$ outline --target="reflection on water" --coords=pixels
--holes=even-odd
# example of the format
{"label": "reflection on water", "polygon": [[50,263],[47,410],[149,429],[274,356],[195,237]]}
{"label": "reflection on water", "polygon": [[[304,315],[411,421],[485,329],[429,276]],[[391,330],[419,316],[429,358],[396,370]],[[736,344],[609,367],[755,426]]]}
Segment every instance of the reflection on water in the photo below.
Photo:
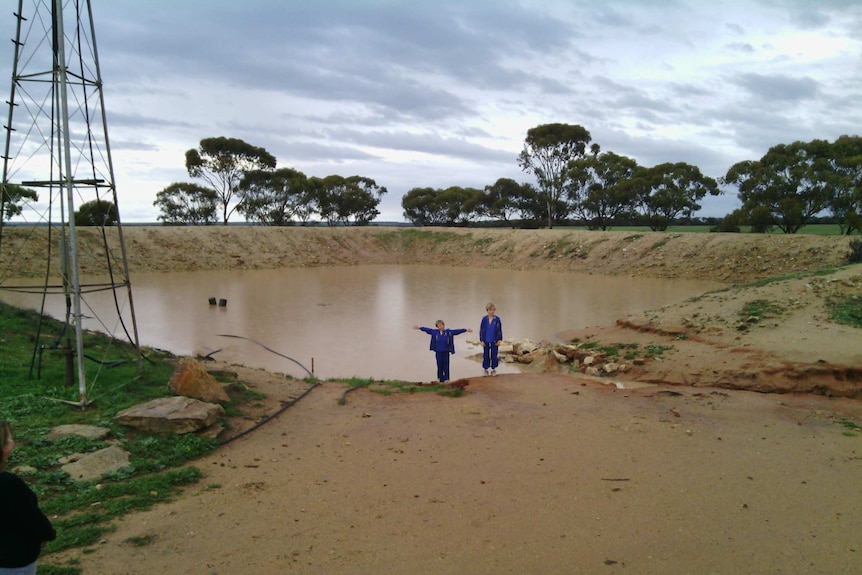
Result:
{"label": "reflection on water", "polygon": [[[481,365],[467,357],[482,351],[467,341],[478,339],[478,329],[487,301],[494,301],[507,339],[553,340],[562,331],[612,323],[625,315],[674,303],[719,286],[713,282],[614,277],[540,271],[517,271],[427,266],[346,266],[271,270],[221,271],[132,275],[133,294],[141,344],[187,355],[217,351],[217,359],[303,377],[301,368],[247,340],[223,337],[230,334],[254,340],[303,364],[320,378],[347,377],[432,381],[437,373],[433,353],[428,350],[428,336],[411,328],[415,324],[430,326],[439,318],[450,328],[472,328],[475,333],[456,336],[456,353],[451,363],[452,379],[481,374]],[[40,298],[0,290],[0,298],[15,305],[37,308]],[[114,309],[108,294],[94,294],[86,302],[95,309]],[[47,313],[58,318],[62,312],[62,297],[51,296]],[[85,327],[107,331],[117,330],[115,325],[101,327],[91,321]],[[225,307],[209,305],[209,297],[228,300]],[[500,373],[515,372],[515,367],[501,365]]]}

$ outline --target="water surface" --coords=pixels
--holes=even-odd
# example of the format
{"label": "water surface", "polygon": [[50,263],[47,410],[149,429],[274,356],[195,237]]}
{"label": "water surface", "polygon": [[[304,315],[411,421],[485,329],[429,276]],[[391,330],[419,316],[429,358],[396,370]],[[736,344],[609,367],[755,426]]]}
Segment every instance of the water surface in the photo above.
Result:
{"label": "water surface", "polygon": [[[481,365],[469,357],[482,352],[474,343],[487,301],[494,301],[507,339],[555,340],[562,331],[612,323],[626,315],[679,302],[719,286],[714,282],[617,277],[542,271],[518,271],[428,266],[377,265],[261,270],[133,274],[133,296],[141,344],[185,355],[215,353],[217,359],[304,377],[303,368],[267,350],[263,346],[294,359],[321,378],[344,377],[430,381],[436,377],[434,354],[428,350],[429,336],[412,329],[413,324],[432,327],[438,318],[451,328],[472,328],[474,332],[456,336],[451,368],[453,379],[481,374]],[[85,315],[102,318],[103,327],[91,318],[83,325],[106,332],[118,329],[116,320],[105,321],[104,317],[117,317],[108,293],[88,295]],[[38,308],[39,297],[0,290],[0,298],[12,304]],[[59,318],[63,310],[63,298],[53,295],[48,302],[49,314]],[[209,305],[210,297],[227,300],[225,306]],[[515,367],[502,365],[499,372],[516,372]]]}

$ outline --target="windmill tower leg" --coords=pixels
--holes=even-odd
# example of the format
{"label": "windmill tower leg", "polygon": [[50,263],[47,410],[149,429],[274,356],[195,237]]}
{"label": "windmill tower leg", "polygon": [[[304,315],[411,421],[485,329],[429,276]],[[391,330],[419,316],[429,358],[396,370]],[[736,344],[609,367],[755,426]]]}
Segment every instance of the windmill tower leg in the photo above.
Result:
{"label": "windmill tower leg", "polygon": [[[2,223],[7,213],[44,230],[31,238],[16,241],[46,241],[44,296],[61,294],[67,303],[65,325],[74,328],[76,367],[79,396],[76,405],[85,406],[89,403],[83,332],[85,304],[91,315],[96,312],[87,302],[89,294],[109,288],[113,293],[118,323],[134,347],[140,372],[142,364],[123,229],[121,221],[107,126],[103,87],[90,0],[18,0],[12,77],[0,200],[0,253],[17,248],[6,238],[9,228]],[[80,269],[81,246],[78,227],[86,225],[88,233],[97,229],[105,279],[82,281]],[[100,221],[76,222],[76,208],[86,204],[106,208]],[[14,266],[0,270],[0,289],[4,289],[4,280],[14,276]],[[59,257],[51,251],[55,234],[58,238]],[[120,295],[125,299],[125,311],[121,310]],[[102,327],[111,324],[99,318]]]}

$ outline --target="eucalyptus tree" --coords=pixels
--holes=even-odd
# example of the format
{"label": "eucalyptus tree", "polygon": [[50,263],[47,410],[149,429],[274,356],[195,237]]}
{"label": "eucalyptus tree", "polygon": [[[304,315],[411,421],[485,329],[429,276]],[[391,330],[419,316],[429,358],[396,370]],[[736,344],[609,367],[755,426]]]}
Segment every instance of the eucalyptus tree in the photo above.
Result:
{"label": "eucalyptus tree", "polygon": [[857,231],[862,231],[862,137],[843,135],[830,145],[831,149],[829,164],[833,172],[832,188],[827,202],[832,215],[840,227],[842,233],[849,235]]}
{"label": "eucalyptus tree", "polygon": [[508,221],[516,214],[520,212],[525,201],[531,196],[535,196],[535,189],[529,184],[521,184],[510,178],[499,178],[495,183],[484,187],[482,195],[480,209],[481,214],[497,220]]}
{"label": "eucalyptus tree", "polygon": [[[565,218],[568,214],[559,212],[566,209],[563,197],[571,162],[586,155],[587,147],[591,140],[590,132],[582,126],[559,123],[538,125],[528,130],[523,149],[518,157],[519,166],[526,172],[531,174],[535,177],[546,207],[548,226],[553,227],[554,221]],[[590,147],[592,155],[598,154],[599,146],[595,144]]]}
{"label": "eucalyptus tree", "polygon": [[742,203],[742,208],[748,215],[758,211],[758,220],[762,222],[767,212],[772,224],[786,233],[795,233],[804,226],[816,215],[827,208],[835,182],[834,166],[830,165],[831,146],[826,140],[814,140],[807,143],[797,141],[789,145],[781,144],[774,146],[758,161],[743,161],[733,165],[724,177],[724,183],[738,186],[738,196]]}
{"label": "eucalyptus tree", "polygon": [[610,152],[605,152],[576,160],[571,163],[566,189],[570,210],[586,221],[590,229],[607,230],[616,218],[629,215],[635,210],[638,200],[637,189],[631,181],[638,168],[637,162],[633,159]]}
{"label": "eucalyptus tree", "polygon": [[701,208],[699,202],[708,194],[716,196],[722,193],[716,180],[702,174],[698,167],[682,162],[677,163],[663,163],[650,168],[639,168],[630,182],[638,196],[638,203],[653,231],[664,231],[674,219],[679,217],[690,218],[692,214]]}
{"label": "eucalyptus tree", "polygon": [[74,216],[76,226],[115,226],[119,220],[119,214],[116,206],[113,202],[106,200],[93,200],[83,203],[75,213]]}
{"label": "eucalyptus tree", "polygon": [[331,226],[342,224],[367,225],[379,214],[378,206],[381,200],[382,195],[387,192],[386,188],[378,185],[373,179],[360,176],[343,177],[338,175],[331,175],[315,181],[315,201],[318,213]]}
{"label": "eucalyptus tree", "polygon": [[219,199],[215,190],[193,183],[181,182],[171,184],[156,194],[156,199],[152,204],[160,209],[160,215],[156,218],[167,225],[214,225],[218,220],[217,212]]}
{"label": "eucalyptus tree", "polygon": [[247,221],[259,223],[270,226],[281,226],[290,225],[295,217],[303,222],[309,218],[305,216],[306,208],[314,201],[306,174],[292,168],[283,168],[275,170],[253,170],[246,173],[240,181],[238,189],[240,200],[236,210],[245,217]]}
{"label": "eucalyptus tree", "polygon": [[401,205],[405,219],[418,226],[426,226],[439,225],[445,222],[447,217],[446,211],[440,199],[438,190],[428,187],[422,188],[414,188],[405,193],[402,198]]}
{"label": "eucalyptus tree", "polygon": [[229,218],[238,205],[233,200],[238,191],[240,182],[245,173],[254,170],[271,170],[276,168],[276,158],[263,148],[254,146],[240,139],[221,137],[201,139],[198,149],[189,149],[185,155],[185,163],[189,176],[201,179],[216,192],[222,215],[222,224],[227,225]]}
{"label": "eucalyptus tree", "polygon": [[36,191],[16,184],[6,183],[0,185],[0,228],[4,220],[8,220],[17,215],[21,214],[23,210],[23,203],[38,201],[38,195]]}
{"label": "eucalyptus tree", "polygon": [[458,186],[451,186],[451,187],[437,191],[438,198],[442,209],[445,214],[445,223],[454,225],[465,224],[476,219],[481,214],[483,194],[481,190],[474,188],[466,188]]}
{"label": "eucalyptus tree", "polygon": [[371,178],[355,175],[347,178],[348,186],[346,193],[340,200],[338,213],[343,222],[352,222],[355,226],[366,226],[380,214],[378,207],[384,194],[388,192],[385,186],[380,186]]}

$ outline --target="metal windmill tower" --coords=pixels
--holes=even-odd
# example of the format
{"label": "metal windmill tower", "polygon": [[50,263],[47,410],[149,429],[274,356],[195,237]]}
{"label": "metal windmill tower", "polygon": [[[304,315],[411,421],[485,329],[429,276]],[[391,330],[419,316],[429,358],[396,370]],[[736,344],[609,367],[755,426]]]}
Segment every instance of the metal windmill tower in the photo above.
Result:
{"label": "metal windmill tower", "polygon": [[[141,359],[125,245],[110,150],[102,81],[90,0],[19,0],[15,18],[14,54],[4,154],[0,203],[0,255],[5,263],[0,269],[0,290],[31,291],[42,294],[42,311],[48,297],[62,297],[65,304],[63,327],[54,345],[66,340],[68,381],[78,380],[79,401],[70,403],[84,407],[89,403],[87,387],[95,381],[86,374],[83,326],[85,320],[112,336],[121,330],[135,349],[139,371]],[[29,286],[15,280],[16,258],[35,257],[45,264],[44,283]],[[112,205],[117,209],[92,212],[98,215],[86,223],[86,230],[76,228],[75,211],[83,205]],[[109,313],[99,311],[89,300],[110,291],[115,308]],[[82,279],[81,260],[98,270]],[[38,333],[33,358],[41,357]],[[85,248],[79,238],[85,230],[89,239]],[[1,217],[13,213],[14,227]]]}

